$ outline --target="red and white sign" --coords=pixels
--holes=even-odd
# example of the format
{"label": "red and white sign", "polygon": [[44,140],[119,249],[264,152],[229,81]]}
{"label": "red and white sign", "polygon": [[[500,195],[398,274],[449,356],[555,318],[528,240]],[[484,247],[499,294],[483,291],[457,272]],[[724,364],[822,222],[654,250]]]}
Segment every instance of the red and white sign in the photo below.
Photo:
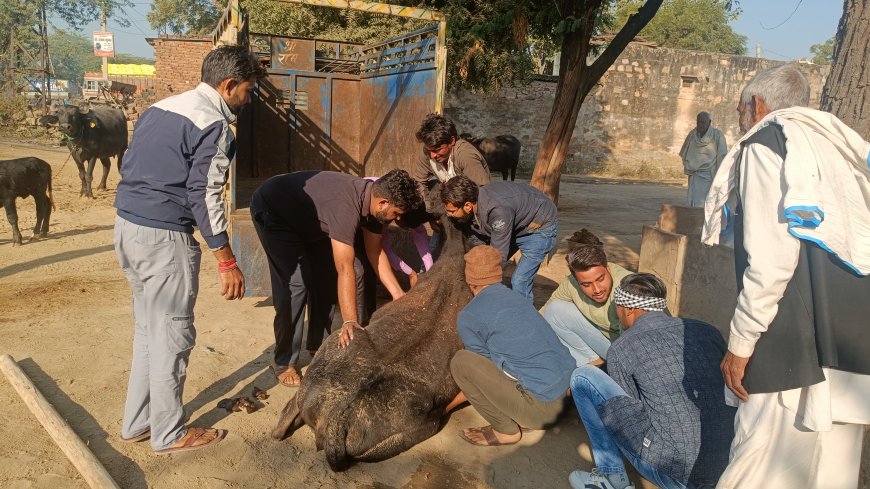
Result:
{"label": "red and white sign", "polygon": [[114,57],[114,46],[113,33],[107,32],[93,32],[93,37],[94,55],[100,57]]}

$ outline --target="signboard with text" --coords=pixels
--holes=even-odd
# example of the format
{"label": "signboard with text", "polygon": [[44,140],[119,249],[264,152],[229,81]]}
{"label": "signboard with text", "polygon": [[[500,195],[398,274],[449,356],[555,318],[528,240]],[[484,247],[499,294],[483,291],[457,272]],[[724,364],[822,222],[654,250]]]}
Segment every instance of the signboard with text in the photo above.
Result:
{"label": "signboard with text", "polygon": [[114,57],[114,48],[113,33],[107,32],[93,32],[93,37],[94,55],[100,57]]}

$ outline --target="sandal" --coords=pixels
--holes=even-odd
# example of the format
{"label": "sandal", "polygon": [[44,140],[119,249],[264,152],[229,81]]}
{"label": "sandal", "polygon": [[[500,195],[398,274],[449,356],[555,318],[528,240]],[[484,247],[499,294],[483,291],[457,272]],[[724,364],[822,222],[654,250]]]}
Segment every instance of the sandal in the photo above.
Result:
{"label": "sandal", "polygon": [[143,441],[151,437],[151,433],[150,428],[147,428],[145,431],[138,435],[128,438],[120,437],[120,440],[127,443],[134,443]]}
{"label": "sandal", "polygon": [[[161,450],[154,451],[158,455],[165,455],[173,453],[195,450],[209,446],[219,442],[226,436],[227,431],[222,429],[188,428],[188,433],[182,438],[183,442],[181,446],[175,446]],[[210,439],[206,439],[210,435],[215,435]]]}
{"label": "sandal", "polygon": [[294,366],[284,366],[272,365],[271,368],[277,380],[278,384],[287,387],[298,387],[301,383],[301,376],[295,368]]}
{"label": "sandal", "polygon": [[[519,441],[503,443],[498,440],[491,425],[487,426],[475,428],[470,428],[460,431],[459,436],[472,445],[481,446],[492,446],[511,445],[516,443]],[[482,443],[471,438],[466,433],[477,433],[482,434],[486,442],[487,443]]]}

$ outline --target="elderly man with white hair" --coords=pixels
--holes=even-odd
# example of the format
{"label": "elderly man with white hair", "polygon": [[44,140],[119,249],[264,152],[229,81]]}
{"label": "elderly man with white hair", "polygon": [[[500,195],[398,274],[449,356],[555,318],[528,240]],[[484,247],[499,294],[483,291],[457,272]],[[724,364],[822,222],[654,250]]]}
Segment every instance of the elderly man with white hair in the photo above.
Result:
{"label": "elderly man with white hair", "polygon": [[687,136],[679,153],[684,165],[684,172],[688,177],[688,206],[693,207],[703,207],[707,194],[710,189],[713,178],[728,149],[725,137],[719,129],[712,127],[712,120],[709,112],[698,112],[696,119],[696,127]]}
{"label": "elderly man with white hair", "polygon": [[733,228],[739,297],[730,326],[729,347],[721,366],[726,385],[739,400],[729,464],[717,487],[742,489],[784,487],[847,489],[857,488],[864,424],[870,423],[870,336],[867,332],[870,303],[870,171],[868,165],[869,143],[831,114],[807,108],[810,92],[806,79],[795,65],[784,65],[760,72],[744,88],[737,108],[743,137],[725,157],[705,204],[704,243],[716,245],[722,232]]}

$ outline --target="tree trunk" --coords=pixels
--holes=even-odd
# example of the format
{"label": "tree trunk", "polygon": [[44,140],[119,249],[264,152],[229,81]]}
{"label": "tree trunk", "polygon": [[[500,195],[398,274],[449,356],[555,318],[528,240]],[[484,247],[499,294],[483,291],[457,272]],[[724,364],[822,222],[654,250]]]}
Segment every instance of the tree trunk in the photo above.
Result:
{"label": "tree trunk", "polygon": [[870,139],[870,65],[870,61],[866,57],[870,42],[870,6],[866,0],[844,0],[844,12],[839,24],[832,64],[822,95],[821,108],[834,114],[857,132],[866,140]]}
{"label": "tree trunk", "polygon": [[[868,91],[870,84],[870,62],[865,58],[870,40],[870,6],[866,0],[844,0],[843,14],[839,23],[832,63],[821,98],[821,109],[832,113],[856,131],[866,140],[870,139],[870,95]],[[864,433],[864,445],[862,453],[858,487],[870,487],[870,444],[867,443],[869,427],[865,426]]]}
{"label": "tree trunk", "polygon": [[537,157],[531,183],[558,204],[559,185],[566,154],[584,98],[634,37],[656,14],[663,0],[647,0],[637,13],[630,16],[625,24],[601,55],[590,66],[586,62],[590,46],[589,42],[595,27],[595,21],[602,6],[602,0],[587,2],[566,2],[574,7],[573,16],[581,21],[580,28],[566,34],[562,44],[559,79],[551,113]]}

